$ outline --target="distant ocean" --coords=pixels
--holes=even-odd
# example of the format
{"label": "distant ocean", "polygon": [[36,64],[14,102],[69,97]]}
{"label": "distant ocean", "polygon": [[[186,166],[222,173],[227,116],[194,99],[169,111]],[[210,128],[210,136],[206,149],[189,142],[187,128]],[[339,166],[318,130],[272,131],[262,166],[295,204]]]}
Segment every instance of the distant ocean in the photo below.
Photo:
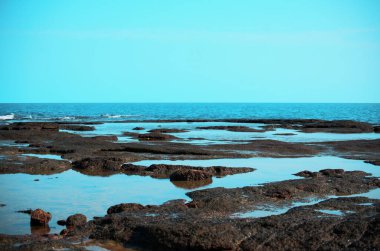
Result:
{"label": "distant ocean", "polygon": [[100,121],[135,120],[162,119],[225,119],[236,118],[259,119],[289,119],[308,118],[330,120],[355,120],[373,123],[380,124],[380,104],[315,103],[237,103],[124,103],[64,104],[55,103],[53,104],[3,104],[0,104],[0,119],[2,122],[9,121]]}

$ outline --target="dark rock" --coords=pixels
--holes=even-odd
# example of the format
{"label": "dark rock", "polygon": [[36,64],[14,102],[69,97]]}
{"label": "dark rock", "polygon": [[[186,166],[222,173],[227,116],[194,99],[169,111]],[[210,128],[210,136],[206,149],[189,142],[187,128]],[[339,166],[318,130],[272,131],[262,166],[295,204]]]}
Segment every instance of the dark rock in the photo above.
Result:
{"label": "dark rock", "polygon": [[338,177],[342,175],[342,174],[346,172],[342,169],[322,169],[324,170],[320,170],[319,172],[326,176],[333,176],[337,177],[338,175]]}
{"label": "dark rock", "polygon": [[198,170],[178,170],[169,176],[171,177],[169,177],[171,181],[197,181],[211,179],[212,177],[213,176],[209,173],[204,171]]}
{"label": "dark rock", "polygon": [[117,141],[118,139],[118,137],[114,135],[110,135],[106,136],[95,136],[90,138],[96,140],[109,141]]}
{"label": "dark rock", "polygon": [[63,124],[59,125],[60,130],[61,129],[75,131],[94,131],[95,129],[95,127],[93,126],[80,125],[66,124]]}
{"label": "dark rock", "polygon": [[44,225],[32,225],[30,226],[31,234],[34,235],[44,236],[48,235],[50,231],[50,227],[46,224]]}
{"label": "dark rock", "polygon": [[144,130],[146,128],[140,127],[135,127],[131,130]]}
{"label": "dark rock", "polygon": [[72,164],[74,168],[83,170],[92,171],[102,171],[100,170],[109,171],[120,171],[121,167],[124,162],[121,158],[116,158],[112,157],[110,158],[104,157],[106,158],[99,157],[95,157],[97,158],[87,158],[73,162]]}
{"label": "dark rock", "polygon": [[281,199],[290,199],[292,198],[292,194],[289,190],[285,189],[280,189],[280,188],[278,189],[268,190],[264,195],[272,198]]}
{"label": "dark rock", "polygon": [[107,214],[113,214],[123,212],[133,212],[141,210],[145,208],[143,205],[135,203],[124,203],[116,205],[110,207],[107,211]]}
{"label": "dark rock", "polygon": [[20,210],[16,212],[21,213],[29,214],[30,215],[31,214],[33,210],[32,209],[29,209],[25,210]]}
{"label": "dark rock", "polygon": [[276,133],[272,135],[285,136],[293,136],[297,134],[294,133]]}
{"label": "dark rock", "polygon": [[373,127],[374,129],[375,134],[376,133],[380,133],[380,126],[375,126]]}
{"label": "dark rock", "polygon": [[7,205],[5,204],[0,204],[0,207],[5,207]]}
{"label": "dark rock", "polygon": [[87,220],[86,216],[82,214],[76,214],[68,217],[66,221],[66,226],[71,227],[73,227],[82,226],[86,224]]}
{"label": "dark rock", "polygon": [[29,157],[25,158],[17,155],[0,161],[0,173],[17,173],[40,174],[48,174],[59,173],[69,169],[71,165],[69,161],[61,160],[46,159],[34,157]]}
{"label": "dark rock", "polygon": [[322,175],[322,173],[320,172],[313,172],[305,170],[306,171],[302,171],[295,174],[293,175],[307,178],[317,177],[321,177]]}
{"label": "dark rock", "polygon": [[39,181],[39,179],[34,179],[34,181]]}
{"label": "dark rock", "polygon": [[207,172],[211,175],[219,177],[241,173],[251,172],[255,170],[254,168],[242,167],[239,168],[231,167],[214,166],[210,167],[198,167],[182,165],[153,164],[148,167],[140,166],[132,164],[124,164],[122,167],[124,173],[128,174],[132,174],[146,176],[150,176],[156,178],[168,178],[175,172],[179,170],[195,170]]}
{"label": "dark rock", "polygon": [[364,162],[367,163],[374,165],[380,166],[380,160],[368,160]]}
{"label": "dark rock", "polygon": [[69,231],[67,229],[63,229],[60,233],[60,235],[64,235],[63,236],[67,235]]}
{"label": "dark rock", "polygon": [[215,130],[224,130],[238,132],[264,132],[265,130],[256,129],[245,126],[205,126],[201,127],[197,127],[197,129]]}
{"label": "dark rock", "polygon": [[151,133],[179,133],[186,132],[189,130],[182,129],[166,128],[160,128],[158,129],[153,129],[148,131]]}
{"label": "dark rock", "polygon": [[65,226],[66,224],[66,220],[58,220],[57,223],[58,225]]}
{"label": "dark rock", "polygon": [[169,140],[176,139],[176,137],[171,135],[162,133],[154,132],[155,133],[140,134],[139,133],[138,138],[139,140],[148,141],[164,141]]}
{"label": "dark rock", "polygon": [[13,123],[8,125],[2,126],[1,125],[0,130],[10,130],[14,131],[25,130],[42,131],[40,130],[53,131],[58,131],[59,129],[59,127],[57,123],[50,123],[32,122],[16,122],[18,123]]}
{"label": "dark rock", "polygon": [[47,225],[49,221],[50,221],[52,216],[51,215],[49,212],[46,212],[41,209],[38,209],[31,211],[31,219],[30,224],[33,226],[40,226]]}
{"label": "dark rock", "polygon": [[312,123],[307,123],[301,126],[300,129],[304,132],[321,132],[342,133],[358,133],[373,132],[374,130],[373,126],[371,124],[367,123],[347,120],[337,120],[333,121],[320,121]]}

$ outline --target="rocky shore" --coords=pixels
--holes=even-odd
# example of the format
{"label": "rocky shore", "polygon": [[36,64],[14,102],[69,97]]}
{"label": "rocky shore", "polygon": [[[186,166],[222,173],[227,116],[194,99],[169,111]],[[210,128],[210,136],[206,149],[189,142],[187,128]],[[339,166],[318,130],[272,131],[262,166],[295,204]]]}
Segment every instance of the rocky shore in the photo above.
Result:
{"label": "rocky shore", "polygon": [[[270,139],[250,139],[240,145],[231,143],[198,145],[179,141],[174,134],[185,133],[189,129],[164,127],[148,130],[136,126],[132,131],[122,132],[118,135],[104,135],[82,136],[79,132],[93,132],[97,123],[20,122],[0,126],[0,170],[0,174],[26,173],[35,175],[60,173],[71,169],[87,175],[106,176],[114,174],[148,176],[157,179],[165,179],[179,187],[198,190],[187,193],[189,201],[179,200],[169,201],[161,205],[144,205],[126,202],[109,208],[103,217],[88,219],[80,212],[59,222],[67,227],[59,234],[50,234],[47,228],[51,216],[37,205],[31,212],[32,235],[0,235],[0,250],[41,250],[62,249],[85,250],[89,241],[105,242],[110,240],[132,250],[343,250],[380,250],[380,200],[363,197],[351,197],[350,195],[363,193],[380,188],[380,179],[362,171],[345,171],[341,169],[321,169],[318,173],[307,170],[294,174],[298,179],[267,183],[260,186],[250,186],[234,188],[218,188],[201,189],[215,178],[223,178],[227,176],[255,172],[255,168],[245,167],[234,168],[223,166],[201,167],[197,166],[158,164],[144,166],[131,163],[144,160],[191,160],[225,158],[250,158],[254,157],[291,158],[318,156],[335,156],[366,161],[374,165],[380,165],[380,139],[319,142],[287,142]],[[264,132],[284,128],[306,133],[379,133],[379,126],[354,121],[287,120],[219,120],[143,121],[160,123],[179,122],[216,122],[243,123],[248,126],[201,126],[199,130],[224,130],[232,132]],[[262,217],[249,217],[249,212],[287,207],[291,209],[281,214]],[[118,136],[127,136],[137,140],[136,142],[118,142]],[[38,158],[35,154],[56,155],[56,159]],[[310,200],[317,202],[301,206],[292,206]],[[251,123],[262,124],[259,129],[248,127]],[[142,121],[124,121],[124,123],[136,123]]]}

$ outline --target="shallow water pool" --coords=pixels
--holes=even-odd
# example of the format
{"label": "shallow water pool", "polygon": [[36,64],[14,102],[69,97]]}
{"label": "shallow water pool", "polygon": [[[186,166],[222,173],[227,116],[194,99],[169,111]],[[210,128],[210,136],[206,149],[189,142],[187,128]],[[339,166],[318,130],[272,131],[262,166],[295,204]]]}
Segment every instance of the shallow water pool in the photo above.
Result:
{"label": "shallow water pool", "polygon": [[[52,213],[53,217],[50,224],[51,232],[59,232],[63,227],[57,225],[56,220],[65,219],[70,215],[77,213],[83,213],[90,219],[95,216],[102,216],[110,206],[120,203],[132,202],[144,204],[160,204],[173,199],[188,199],[185,193],[196,189],[186,189],[178,187],[167,179],[157,179],[142,176],[119,174],[106,177],[98,176],[88,176],[72,170],[69,170],[59,174],[49,175],[10,174],[0,175],[0,202],[7,205],[0,208],[0,233],[17,234],[30,233],[29,215],[15,212],[20,210],[41,208]],[[376,166],[359,161],[332,157],[313,157],[311,158],[261,158],[239,159],[192,160],[178,161],[142,161],[135,164],[147,165],[160,163],[205,166],[219,165],[233,167],[250,167],[257,168],[254,172],[229,176],[222,178],[214,178],[212,183],[199,189],[217,187],[225,187],[229,188],[256,185],[269,182],[301,178],[291,175],[303,170],[317,171],[321,169],[332,168],[341,168],[347,170],[361,170],[371,173],[376,176],[380,176],[380,169]],[[373,190],[367,194],[380,199],[380,193]]]}

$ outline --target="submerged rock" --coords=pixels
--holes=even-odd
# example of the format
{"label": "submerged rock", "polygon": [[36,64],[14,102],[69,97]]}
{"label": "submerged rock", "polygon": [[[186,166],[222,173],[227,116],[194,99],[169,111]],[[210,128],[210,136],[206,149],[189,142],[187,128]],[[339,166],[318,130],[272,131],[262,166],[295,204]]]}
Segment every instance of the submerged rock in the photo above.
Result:
{"label": "submerged rock", "polygon": [[37,209],[30,212],[31,219],[30,224],[33,226],[42,226],[47,225],[49,221],[50,221],[52,216],[51,215],[49,212],[46,212],[41,209]]}

